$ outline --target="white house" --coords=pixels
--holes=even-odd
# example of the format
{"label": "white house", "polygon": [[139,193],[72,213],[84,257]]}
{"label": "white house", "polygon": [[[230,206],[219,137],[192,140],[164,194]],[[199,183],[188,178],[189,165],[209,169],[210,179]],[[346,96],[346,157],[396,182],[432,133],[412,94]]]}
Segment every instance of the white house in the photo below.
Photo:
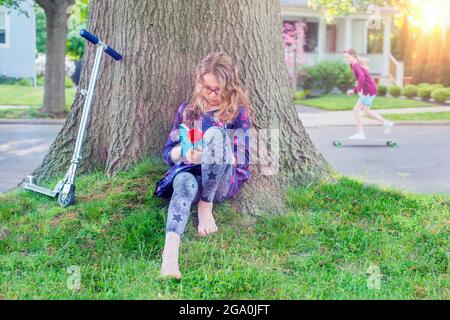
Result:
{"label": "white house", "polygon": [[33,6],[33,1],[29,0],[21,1],[21,10],[28,13],[26,15],[16,10],[11,10],[4,7],[0,7],[0,76],[16,78],[31,78],[35,84],[36,82],[35,60],[36,58],[36,29],[35,16]]}
{"label": "white house", "polygon": [[334,18],[332,23],[328,24],[323,13],[308,6],[308,0],[281,0],[283,22],[302,22],[306,24],[305,43],[304,48],[306,64],[312,64],[325,59],[342,59],[342,51],[349,48],[355,48],[367,61],[372,74],[379,77],[383,81],[392,81],[403,86],[403,64],[395,59],[391,53],[391,33],[393,16],[399,12],[392,8],[385,8],[375,7],[371,10],[361,11],[344,16]]}

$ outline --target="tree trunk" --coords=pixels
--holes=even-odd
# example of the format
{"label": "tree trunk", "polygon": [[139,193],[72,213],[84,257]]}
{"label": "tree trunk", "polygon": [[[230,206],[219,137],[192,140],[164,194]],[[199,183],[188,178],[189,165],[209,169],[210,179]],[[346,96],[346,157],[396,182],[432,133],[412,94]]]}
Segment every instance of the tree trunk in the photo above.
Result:
{"label": "tree trunk", "polygon": [[43,111],[51,114],[55,116],[63,116],[65,105],[65,61],[66,47],[67,25],[68,16],[67,12],[69,7],[74,4],[74,0],[37,0],[37,3],[44,9],[46,16],[47,24],[46,28],[47,32],[46,56],[45,82]]}
{"label": "tree trunk", "polygon": [[[80,167],[82,173],[101,166],[109,176],[134,165],[142,156],[155,155],[159,157],[176,110],[182,101],[190,97],[193,87],[193,76],[196,65],[207,54],[214,51],[226,51],[238,62],[242,79],[253,103],[252,129],[279,130],[279,158],[276,162],[279,166],[279,171],[271,175],[265,175],[260,164],[251,165],[252,177],[232,203],[237,209],[257,215],[263,212],[280,213],[285,209],[283,195],[286,186],[298,185],[315,181],[328,172],[329,166],[312,144],[299,119],[293,104],[288,81],[287,69],[283,59],[282,26],[279,0],[192,0],[188,1],[164,0],[92,0],[89,27],[91,31],[124,55],[124,60],[118,63],[107,57],[103,61],[94,98],[90,124],[83,150],[83,160]],[[79,94],[64,126],[41,165],[34,173],[38,180],[50,178],[65,171],[69,167],[82,109],[83,99]],[[87,87],[96,49],[90,44],[85,53],[81,82],[81,87]],[[260,147],[268,138],[263,136],[259,143]]]}

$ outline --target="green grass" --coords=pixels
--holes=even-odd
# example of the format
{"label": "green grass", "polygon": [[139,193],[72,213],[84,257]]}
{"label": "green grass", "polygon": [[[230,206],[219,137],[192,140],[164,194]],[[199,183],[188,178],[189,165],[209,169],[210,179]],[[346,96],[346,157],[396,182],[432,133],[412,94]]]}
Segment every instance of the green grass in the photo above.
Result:
{"label": "green grass", "polygon": [[[30,86],[8,85],[0,85],[0,105],[10,105],[12,106],[16,105],[37,107],[41,107],[43,103],[44,90],[44,86],[38,86],[34,87]],[[74,100],[76,91],[72,88],[66,88],[66,111],[69,110]]]}
{"label": "green grass", "polygon": [[52,118],[49,114],[42,112],[39,111],[39,108],[33,107],[29,109],[0,109],[0,119],[39,119]]}
{"label": "green grass", "polygon": [[[294,103],[317,108],[329,111],[333,111],[352,110],[358,100],[358,95],[349,96],[342,94],[330,94],[316,98],[294,101]],[[373,109],[383,109],[406,108],[428,107],[433,105],[431,103],[427,102],[405,99],[386,97],[376,97],[374,101]]]}
{"label": "green grass", "polygon": [[386,118],[393,121],[423,121],[444,120],[450,120],[450,112],[424,112],[422,113],[417,113],[395,114],[388,114],[382,115]]}
{"label": "green grass", "polygon": [[[288,211],[282,216],[261,218],[256,224],[250,225],[226,203],[214,207],[220,232],[207,238],[197,238],[191,216],[181,247],[180,266],[183,276],[181,282],[158,279],[164,236],[167,201],[152,197],[154,184],[162,175],[164,168],[162,161],[147,160],[108,181],[101,172],[81,177],[77,182],[78,201],[74,207],[65,209],[57,207],[53,199],[19,190],[0,196],[0,295],[7,299],[448,299],[449,282],[448,277],[448,213],[450,209],[450,199],[443,196],[429,196],[404,193],[366,186],[354,180],[339,178],[335,183],[322,183],[308,187],[288,190]],[[67,288],[68,266],[80,266],[82,290],[74,292]],[[367,288],[368,268],[372,266],[378,266],[382,275],[380,290]]]}

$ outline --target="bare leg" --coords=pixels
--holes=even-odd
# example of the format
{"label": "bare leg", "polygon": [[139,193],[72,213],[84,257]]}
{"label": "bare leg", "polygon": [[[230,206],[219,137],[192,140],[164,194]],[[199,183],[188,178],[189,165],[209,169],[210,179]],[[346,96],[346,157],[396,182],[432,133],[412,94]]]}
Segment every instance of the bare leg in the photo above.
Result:
{"label": "bare leg", "polygon": [[363,130],[363,119],[361,113],[362,109],[363,111],[363,106],[358,102],[353,109],[353,111],[357,124],[357,132],[362,132]]}
{"label": "bare leg", "polygon": [[177,279],[181,279],[181,274],[179,270],[178,260],[179,254],[180,237],[177,233],[173,232],[166,233],[165,245],[163,253],[163,258],[161,270],[161,276],[166,277],[172,277]]}
{"label": "bare leg", "polygon": [[366,115],[373,119],[377,120],[383,124],[386,122],[386,119],[384,118],[379,114],[373,111],[368,107],[367,106],[363,106],[364,111]]}

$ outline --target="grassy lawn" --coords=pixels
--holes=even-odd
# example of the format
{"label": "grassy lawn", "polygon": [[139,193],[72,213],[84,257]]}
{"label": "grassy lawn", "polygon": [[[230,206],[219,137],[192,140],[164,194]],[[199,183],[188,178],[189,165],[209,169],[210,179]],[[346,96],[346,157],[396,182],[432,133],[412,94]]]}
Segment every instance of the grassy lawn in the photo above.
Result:
{"label": "grassy lawn", "polygon": [[[352,110],[358,99],[358,95],[348,96],[344,94],[331,94],[316,98],[294,101],[295,104],[299,104],[318,108],[324,110],[331,111]],[[432,106],[431,102],[426,102],[406,99],[386,97],[376,97],[374,101],[373,109],[382,109],[405,108],[412,108]]]}
{"label": "grassy lawn", "polygon": [[39,119],[52,118],[51,116],[46,113],[40,112],[37,107],[33,107],[29,109],[0,109],[0,119]]}
{"label": "grassy lawn", "polygon": [[[19,190],[0,196],[0,296],[8,299],[311,299],[449,299],[448,258],[448,213],[450,209],[450,199],[442,196],[409,194],[365,186],[354,180],[339,177],[335,183],[326,183],[290,190],[288,211],[282,216],[261,218],[256,224],[249,224],[226,203],[215,207],[220,232],[207,238],[197,238],[191,216],[182,244],[180,266],[183,278],[180,282],[158,279],[164,236],[167,202],[163,199],[152,197],[154,184],[162,176],[165,167],[161,161],[148,160],[108,181],[101,172],[81,177],[77,181],[78,203],[73,207],[65,209],[57,207],[53,199]],[[67,288],[68,266],[80,266],[82,290],[74,292]],[[368,270],[379,267],[382,275],[380,290],[367,288]]]}
{"label": "grassy lawn", "polygon": [[440,120],[450,120],[450,112],[425,112],[423,113],[418,113],[396,114],[388,114],[382,115],[386,118],[393,121],[419,121]]}
{"label": "grassy lawn", "polygon": [[[19,105],[26,106],[41,107],[43,102],[44,90],[44,86],[38,86],[34,87],[30,86],[8,85],[0,85],[0,105]],[[72,88],[66,88],[66,105],[65,107],[68,112],[74,100],[75,94],[75,90]]]}

